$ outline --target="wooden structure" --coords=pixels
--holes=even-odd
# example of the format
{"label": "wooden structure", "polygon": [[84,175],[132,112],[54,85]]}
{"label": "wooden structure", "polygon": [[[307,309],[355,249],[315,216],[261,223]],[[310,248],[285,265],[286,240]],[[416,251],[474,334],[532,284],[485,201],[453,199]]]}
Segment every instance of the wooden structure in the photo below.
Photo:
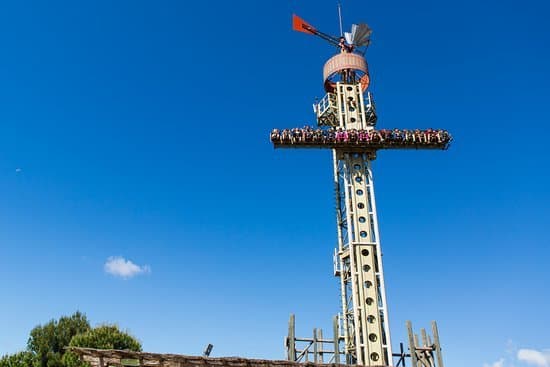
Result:
{"label": "wooden structure", "polygon": [[91,367],[308,367],[346,367],[345,365],[337,364],[309,363],[301,363],[285,360],[273,360],[251,359],[236,357],[212,358],[212,357],[180,355],[176,354],[164,354],[141,352],[136,352],[124,350],[106,350],[87,348],[70,347],[67,349],[78,355],[81,360],[89,363]]}

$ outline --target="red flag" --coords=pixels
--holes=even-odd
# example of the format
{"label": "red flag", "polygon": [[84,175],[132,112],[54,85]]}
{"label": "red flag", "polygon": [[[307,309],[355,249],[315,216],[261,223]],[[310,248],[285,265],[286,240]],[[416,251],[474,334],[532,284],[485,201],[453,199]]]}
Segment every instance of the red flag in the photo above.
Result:
{"label": "red flag", "polygon": [[310,34],[315,34],[316,29],[312,26],[299,17],[297,15],[293,14],[292,19],[292,26],[293,30]]}

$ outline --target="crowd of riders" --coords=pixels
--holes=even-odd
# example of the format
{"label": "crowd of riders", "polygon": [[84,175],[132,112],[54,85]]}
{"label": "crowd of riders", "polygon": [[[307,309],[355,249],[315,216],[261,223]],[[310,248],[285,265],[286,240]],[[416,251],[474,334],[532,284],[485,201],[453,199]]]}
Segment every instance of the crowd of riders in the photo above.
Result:
{"label": "crowd of riders", "polygon": [[438,129],[415,130],[399,129],[364,130],[333,128],[327,130],[318,128],[314,129],[306,125],[304,128],[282,129],[284,130],[273,129],[270,136],[272,142],[276,144],[331,144],[346,143],[369,144],[384,144],[407,145],[411,144],[418,145],[443,145],[449,143],[451,139],[450,135],[447,131]]}

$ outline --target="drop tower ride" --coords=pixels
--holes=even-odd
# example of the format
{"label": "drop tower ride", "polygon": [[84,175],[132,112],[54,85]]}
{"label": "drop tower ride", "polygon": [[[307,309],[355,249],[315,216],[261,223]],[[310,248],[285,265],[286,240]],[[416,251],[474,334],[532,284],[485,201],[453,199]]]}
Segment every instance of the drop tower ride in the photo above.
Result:
{"label": "drop tower ride", "polygon": [[405,351],[401,343],[399,353],[393,353],[390,332],[372,169],[372,163],[379,149],[447,149],[452,137],[444,130],[427,129],[423,130],[375,129],[377,120],[373,96],[369,89],[370,79],[367,63],[364,54],[370,42],[371,29],[365,24],[353,25],[352,30],[340,37],[333,37],[318,30],[294,14],[293,19],[293,30],[317,36],[337,47],[337,53],[326,62],[323,69],[324,88],[326,95],[314,105],[318,128],[273,129],[270,137],[275,148],[323,148],[332,150],[336,207],[337,247],[334,254],[334,275],[339,277],[342,308],[340,314],[334,319],[334,339],[324,339],[319,330],[314,330],[313,338],[296,338],[294,331],[294,318],[292,314],[286,343],[288,359],[292,361],[309,361],[309,356],[313,356],[313,362],[323,363],[323,356],[333,355],[329,362],[369,366],[394,366],[393,357],[398,359],[395,366],[405,365],[405,358],[410,358],[413,366],[443,367],[437,327],[432,323],[433,340],[422,328],[421,338],[413,334],[411,324],[407,323],[409,335],[409,350]]}

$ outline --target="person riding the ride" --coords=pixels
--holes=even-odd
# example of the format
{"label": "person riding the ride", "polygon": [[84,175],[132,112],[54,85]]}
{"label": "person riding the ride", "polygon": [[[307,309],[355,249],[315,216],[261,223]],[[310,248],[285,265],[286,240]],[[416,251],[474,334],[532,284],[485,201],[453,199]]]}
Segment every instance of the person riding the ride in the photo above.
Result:
{"label": "person riding the ride", "polygon": [[349,142],[357,142],[358,138],[357,130],[355,129],[350,129],[348,133],[348,138]]}
{"label": "person riding the ride", "polygon": [[413,135],[413,142],[416,143],[421,143],[421,138],[420,131],[419,129],[415,129]]}
{"label": "person riding the ride", "polygon": [[375,130],[371,130],[369,134],[371,138],[372,142],[376,143],[381,142],[382,138],[380,132]]}
{"label": "person riding the ride", "polygon": [[307,142],[311,142],[313,139],[313,131],[310,127],[306,126],[303,130],[303,141]]}
{"label": "person riding the ride", "polygon": [[291,133],[289,129],[284,129],[281,134],[281,139],[283,143],[290,143],[291,141]]}
{"label": "person riding the ride", "polygon": [[437,135],[439,143],[447,143],[450,139],[450,137],[447,131],[443,130],[438,130]]}
{"label": "person riding the ride", "polygon": [[293,143],[297,143],[301,142],[302,133],[301,129],[297,128],[294,128],[292,131],[292,141]]}
{"label": "person riding the ride", "polygon": [[273,129],[270,135],[270,140],[275,143],[280,141],[280,137],[279,130],[277,129]]}
{"label": "person riding the ride", "polygon": [[392,140],[398,143],[402,142],[403,138],[401,131],[399,129],[395,128],[392,133]]}
{"label": "person riding the ride", "polygon": [[326,132],[326,141],[329,143],[334,143],[336,140],[336,133],[334,129],[332,128]]}
{"label": "person riding the ride", "polygon": [[363,143],[367,143],[370,139],[369,140],[369,135],[367,130],[359,130],[358,137],[359,135],[359,141]]}
{"label": "person riding the ride", "polygon": [[342,128],[338,128],[338,129],[336,133],[336,142],[343,142],[347,140],[347,134]]}
{"label": "person riding the ride", "polygon": [[433,129],[429,128],[424,132],[426,138],[425,142],[429,144],[429,143],[433,143],[437,141],[437,139],[434,133]]}
{"label": "person riding the ride", "polygon": [[403,129],[402,134],[403,134],[403,138],[405,143],[409,143],[411,140],[412,136],[410,131],[406,129]]}
{"label": "person riding the ride", "polygon": [[313,136],[313,141],[318,143],[322,143],[324,142],[323,130],[322,130],[319,128],[315,130]]}

